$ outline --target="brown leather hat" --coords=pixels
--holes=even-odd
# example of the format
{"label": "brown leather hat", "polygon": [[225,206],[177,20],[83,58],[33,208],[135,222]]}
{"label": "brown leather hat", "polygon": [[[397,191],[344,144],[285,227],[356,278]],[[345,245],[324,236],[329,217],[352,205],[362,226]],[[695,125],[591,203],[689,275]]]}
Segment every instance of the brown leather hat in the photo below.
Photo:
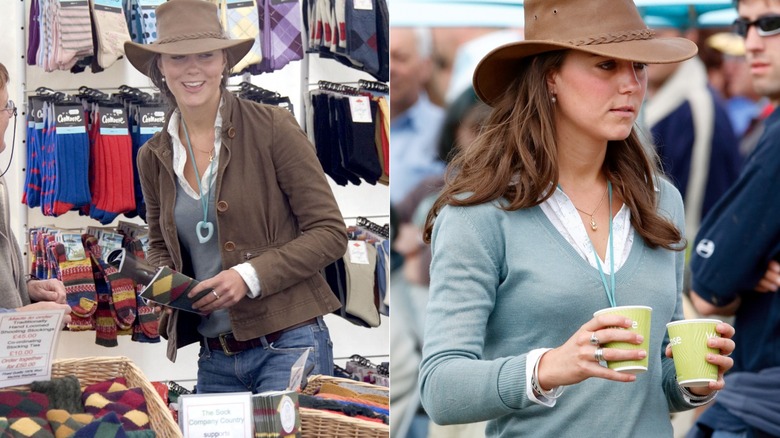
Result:
{"label": "brown leather hat", "polygon": [[632,0],[525,0],[524,5],[526,40],[501,46],[488,53],[476,67],[473,79],[474,88],[479,98],[489,105],[493,105],[517,75],[517,66],[524,57],[557,50],[570,49],[578,50],[612,58],[650,64],[679,62],[693,57],[697,52],[696,44],[686,38],[657,38],[652,30],[647,28]]}
{"label": "brown leather hat", "polygon": [[150,44],[140,44],[128,41],[124,43],[125,55],[134,67],[149,77],[151,64],[155,54],[184,55],[202,53],[217,50],[226,50],[228,54],[229,68],[241,60],[248,52],[254,43],[254,39],[229,39],[219,21],[217,8],[215,4],[202,0],[170,0],[155,8],[158,39]]}

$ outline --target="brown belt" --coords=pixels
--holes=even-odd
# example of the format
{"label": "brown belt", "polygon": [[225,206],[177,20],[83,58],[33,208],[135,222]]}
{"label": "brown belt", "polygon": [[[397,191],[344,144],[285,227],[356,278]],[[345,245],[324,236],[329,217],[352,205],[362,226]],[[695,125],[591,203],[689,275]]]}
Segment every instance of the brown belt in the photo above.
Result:
{"label": "brown belt", "polygon": [[212,338],[205,338],[207,347],[211,350],[222,350],[226,355],[231,356],[246,350],[262,346],[262,341],[263,337],[269,345],[279,339],[283,333],[301,327],[316,323],[316,318],[310,319],[283,329],[267,334],[264,336],[243,341],[235,339],[232,332],[219,335],[218,337]]}

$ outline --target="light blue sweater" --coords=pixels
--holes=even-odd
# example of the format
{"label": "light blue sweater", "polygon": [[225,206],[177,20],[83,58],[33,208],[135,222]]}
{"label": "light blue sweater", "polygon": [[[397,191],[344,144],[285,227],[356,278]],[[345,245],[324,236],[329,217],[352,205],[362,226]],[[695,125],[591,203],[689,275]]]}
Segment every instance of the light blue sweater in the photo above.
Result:
{"label": "light blue sweater", "polygon": [[[616,305],[645,305],[653,308],[648,371],[629,384],[593,378],[568,387],[552,409],[533,403],[526,397],[526,356],[531,349],[560,346],[598,310],[609,306],[598,271],[592,268],[558,232],[538,206],[508,213],[490,203],[471,207],[445,207],[436,220],[433,237],[433,257],[420,380],[421,397],[426,411],[439,424],[465,423],[488,420],[487,436],[524,437],[671,437],[673,433],[669,413],[694,407],[686,402],[676,382],[673,362],[664,355],[667,322],[682,318],[681,296],[684,253],[647,247],[637,234],[628,258],[616,275]],[[680,193],[669,183],[661,180],[659,210],[682,230],[684,217]]]}

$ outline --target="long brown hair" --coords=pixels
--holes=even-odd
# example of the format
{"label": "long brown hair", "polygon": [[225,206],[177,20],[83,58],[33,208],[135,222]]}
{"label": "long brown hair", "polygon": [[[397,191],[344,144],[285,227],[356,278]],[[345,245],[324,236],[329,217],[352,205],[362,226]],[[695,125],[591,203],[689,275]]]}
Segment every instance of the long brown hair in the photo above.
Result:
{"label": "long brown hair", "polygon": [[[430,242],[434,220],[444,205],[463,206],[476,205],[502,198],[508,201],[500,208],[509,211],[536,206],[550,197],[558,183],[558,154],[555,140],[556,128],[554,124],[553,105],[546,83],[547,73],[560,69],[568,51],[554,51],[526,58],[516,69],[517,77],[494,107],[479,136],[472,145],[462,148],[447,169],[445,187],[428,214],[424,232],[425,241]],[[631,222],[637,232],[651,248],[662,247],[667,249],[680,250],[684,248],[682,235],[675,225],[656,211],[655,177],[660,174],[657,161],[650,150],[644,147],[634,128],[624,141],[609,141],[604,164],[604,170],[614,189],[631,211]]]}

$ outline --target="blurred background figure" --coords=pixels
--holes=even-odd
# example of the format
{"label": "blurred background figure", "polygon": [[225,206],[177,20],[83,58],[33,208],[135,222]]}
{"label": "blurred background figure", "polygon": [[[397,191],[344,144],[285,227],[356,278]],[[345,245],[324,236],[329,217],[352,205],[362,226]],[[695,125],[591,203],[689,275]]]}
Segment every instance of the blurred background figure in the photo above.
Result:
{"label": "blurred background figure", "polygon": [[437,159],[436,140],[445,112],[439,107],[431,103],[423,86],[430,80],[431,64],[431,34],[429,30],[421,27],[391,27],[390,36],[390,73],[392,85],[392,92],[390,98],[391,124],[390,165],[390,196],[391,204],[395,204],[401,200],[424,178],[442,173],[445,165]]}
{"label": "blurred background figure", "polygon": [[763,130],[763,120],[771,113],[772,106],[768,99],[755,91],[750,73],[750,67],[745,58],[745,47],[743,38],[729,31],[715,33],[706,39],[703,47],[707,47],[719,54],[721,59],[719,73],[722,80],[721,94],[726,100],[726,108],[736,136],[739,140],[739,151],[742,158],[746,158],[755,146]]}
{"label": "blurred background figure", "polygon": [[[709,83],[706,66],[698,56],[680,64],[660,64],[648,66],[648,91],[643,113],[643,121],[651,136],[661,161],[662,168],[680,191],[685,203],[686,225],[686,236],[690,241],[695,236],[702,218],[737,178],[741,165],[738,140],[730,121],[724,100]],[[663,17],[645,16],[645,22],[661,36],[687,37],[697,43],[698,37],[697,29],[688,27],[688,22],[678,23]]]}

